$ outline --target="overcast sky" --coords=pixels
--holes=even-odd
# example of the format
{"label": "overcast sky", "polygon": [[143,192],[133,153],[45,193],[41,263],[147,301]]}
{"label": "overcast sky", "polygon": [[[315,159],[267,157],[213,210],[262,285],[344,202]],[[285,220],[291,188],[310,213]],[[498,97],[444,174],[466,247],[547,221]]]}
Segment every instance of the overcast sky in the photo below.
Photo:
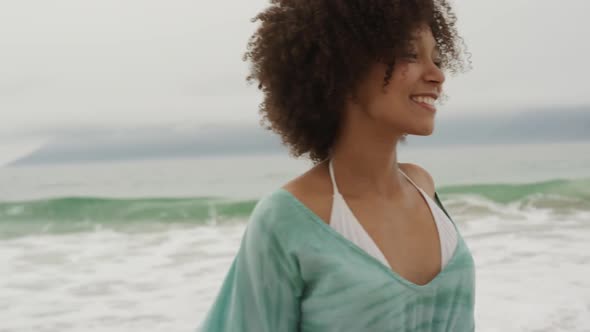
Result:
{"label": "overcast sky", "polygon": [[[138,126],[160,124],[192,125],[213,122],[256,122],[260,93],[245,83],[247,64],[241,61],[248,37],[256,27],[249,19],[268,3],[261,0],[234,1],[172,0],[0,0],[0,144],[35,135],[41,138],[58,131],[89,126]],[[586,39],[590,32],[590,0],[456,0],[455,4],[460,30],[472,55],[473,68],[469,73],[447,78],[446,90],[450,98],[439,113],[443,116],[511,110],[515,107],[590,105],[590,46]]]}

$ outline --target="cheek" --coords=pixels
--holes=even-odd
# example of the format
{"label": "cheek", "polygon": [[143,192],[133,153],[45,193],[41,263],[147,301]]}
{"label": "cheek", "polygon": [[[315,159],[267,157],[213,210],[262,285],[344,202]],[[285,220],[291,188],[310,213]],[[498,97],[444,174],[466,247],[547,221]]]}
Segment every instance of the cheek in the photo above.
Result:
{"label": "cheek", "polygon": [[397,91],[405,93],[407,96],[411,95],[413,88],[419,81],[421,75],[419,65],[410,63],[408,64],[401,64],[395,68],[391,78],[390,85]]}
{"label": "cheek", "polygon": [[404,114],[407,110],[409,106],[407,94],[392,86],[387,88],[386,92],[379,96],[379,98],[375,98],[371,106],[371,112],[376,118],[390,122],[396,122],[401,119],[405,118]]}
{"label": "cheek", "polygon": [[405,112],[410,105],[410,101],[409,97],[412,93],[412,68],[407,64],[399,64],[394,70],[387,86],[383,89],[383,72],[381,72],[374,82],[379,84],[374,84],[369,95],[368,102],[370,113],[379,118],[388,118],[386,119],[400,118],[401,113]]}
{"label": "cheek", "polygon": [[411,90],[406,80],[398,78],[392,79],[386,89],[386,93],[382,96],[385,102],[389,105],[390,111],[398,112],[403,110],[399,108],[402,108],[408,105],[409,97],[411,94]]}

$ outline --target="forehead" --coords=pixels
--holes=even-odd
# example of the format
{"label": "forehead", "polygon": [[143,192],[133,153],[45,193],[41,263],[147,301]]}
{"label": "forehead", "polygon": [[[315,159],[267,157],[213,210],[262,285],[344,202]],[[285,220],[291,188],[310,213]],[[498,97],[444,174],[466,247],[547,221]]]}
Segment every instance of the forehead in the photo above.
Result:
{"label": "forehead", "polygon": [[414,30],[412,33],[412,41],[413,43],[426,42],[431,43],[435,43],[435,41],[430,27],[426,25],[422,25]]}
{"label": "forehead", "polygon": [[410,41],[410,45],[416,47],[421,46],[431,48],[438,50],[437,44],[432,34],[431,30],[429,26],[422,26],[418,28],[412,33],[413,37]]}

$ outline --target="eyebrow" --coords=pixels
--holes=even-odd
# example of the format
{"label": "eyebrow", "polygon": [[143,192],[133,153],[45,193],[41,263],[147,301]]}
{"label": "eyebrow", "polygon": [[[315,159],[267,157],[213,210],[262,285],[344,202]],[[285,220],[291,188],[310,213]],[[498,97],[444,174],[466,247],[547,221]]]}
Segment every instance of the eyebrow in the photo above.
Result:
{"label": "eyebrow", "polygon": [[[412,38],[410,41],[409,45],[410,47],[414,47],[418,48],[418,38]],[[435,44],[433,47],[432,52],[438,56],[441,56],[440,49],[436,43]]]}

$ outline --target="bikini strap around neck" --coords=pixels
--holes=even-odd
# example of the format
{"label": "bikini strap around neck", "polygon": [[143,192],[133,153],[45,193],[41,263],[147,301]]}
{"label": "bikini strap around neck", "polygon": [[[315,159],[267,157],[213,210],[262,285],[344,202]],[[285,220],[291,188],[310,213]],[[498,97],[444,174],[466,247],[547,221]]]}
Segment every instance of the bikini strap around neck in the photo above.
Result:
{"label": "bikini strap around neck", "polygon": [[340,195],[335,179],[333,167],[333,161],[331,158],[329,161],[329,171],[333,188],[333,194],[336,195]]}
{"label": "bikini strap around neck", "polygon": [[411,183],[414,187],[419,188],[415,182],[407,175],[398,167],[397,167],[400,173]]}
{"label": "bikini strap around neck", "polygon": [[[340,195],[340,193],[337,186],[334,173],[333,163],[333,159],[329,159],[329,171],[333,188],[333,194],[336,195]],[[401,170],[398,165],[396,168],[411,184],[417,188],[420,188],[412,179]]]}

